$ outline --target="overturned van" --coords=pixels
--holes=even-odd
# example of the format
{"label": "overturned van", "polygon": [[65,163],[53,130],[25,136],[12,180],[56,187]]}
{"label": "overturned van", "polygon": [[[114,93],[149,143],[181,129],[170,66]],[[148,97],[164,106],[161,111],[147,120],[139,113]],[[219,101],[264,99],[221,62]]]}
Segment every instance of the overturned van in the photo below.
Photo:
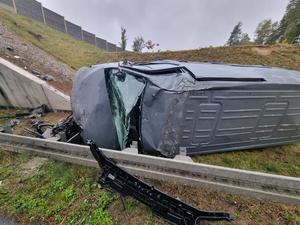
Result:
{"label": "overturned van", "polygon": [[82,129],[81,134],[84,140],[92,139],[101,147],[121,150],[131,145],[134,141],[138,143],[139,152],[151,154],[161,154],[168,157],[172,157],[179,153],[190,155],[215,152],[248,149],[287,144],[300,140],[300,72],[262,66],[252,66],[208,63],[182,62],[165,60],[146,63],[132,63],[128,62],[105,64],[80,69],[75,78],[72,91],[71,100],[73,115],[76,122]]}

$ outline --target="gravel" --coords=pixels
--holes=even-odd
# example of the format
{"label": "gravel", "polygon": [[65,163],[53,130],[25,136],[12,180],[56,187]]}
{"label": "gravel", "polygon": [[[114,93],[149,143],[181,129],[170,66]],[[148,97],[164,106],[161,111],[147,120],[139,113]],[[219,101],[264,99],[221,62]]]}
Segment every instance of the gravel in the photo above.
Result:
{"label": "gravel", "polygon": [[0,22],[0,57],[4,58],[9,61],[34,74],[49,75],[54,76],[54,81],[48,82],[55,87],[66,93],[70,93],[72,82],[72,78],[75,72],[72,68],[40,49],[33,45],[24,41],[15,34],[8,29]]}

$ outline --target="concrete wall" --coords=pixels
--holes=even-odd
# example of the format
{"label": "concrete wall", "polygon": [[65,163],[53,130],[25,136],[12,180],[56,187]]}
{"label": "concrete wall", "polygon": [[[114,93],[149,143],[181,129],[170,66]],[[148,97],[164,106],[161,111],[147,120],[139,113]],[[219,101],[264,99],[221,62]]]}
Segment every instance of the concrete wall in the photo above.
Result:
{"label": "concrete wall", "polygon": [[13,7],[14,7],[13,2],[13,0],[0,0],[0,4],[1,3],[8,6]]}
{"label": "concrete wall", "polygon": [[82,31],[81,27],[75,24],[68,21],[65,21],[67,30],[67,33],[71,36],[77,39],[82,40]]}
{"label": "concrete wall", "polygon": [[96,45],[95,39],[95,35],[91,33],[84,30],[82,32],[83,41],[84,41],[90,44],[95,45]]}
{"label": "concrete wall", "polygon": [[116,52],[116,45],[112,43],[108,42],[107,43],[107,51],[112,52]]}
{"label": "concrete wall", "polygon": [[48,9],[43,7],[43,10],[45,18],[45,23],[50,27],[62,32],[66,33],[66,30],[64,17]]}
{"label": "concrete wall", "polygon": [[10,10],[14,11],[23,16],[28,17],[37,21],[45,24],[52,28],[62,32],[66,33],[75,38],[79,40],[85,41],[87,43],[94,45],[99,48],[112,52],[121,51],[120,47],[117,49],[115,44],[110,43],[103,39],[96,37],[95,34],[85,31],[79,26],[69,21],[66,21],[63,16],[60,15],[44,7],[43,8],[41,3],[35,0],[0,0],[0,6]]}
{"label": "concrete wall", "polygon": [[107,46],[106,40],[96,37],[96,46],[99,48],[106,50],[106,46]]}
{"label": "concrete wall", "polygon": [[42,9],[42,4],[34,0],[25,0],[27,1],[21,0],[14,0],[15,2],[16,10],[18,14],[31,18],[39,22],[44,23],[44,19]]}
{"label": "concrete wall", "polygon": [[46,104],[49,108],[59,110],[71,110],[70,105],[70,98],[56,89],[49,85],[44,81],[36,77],[28,72],[17,66],[7,61],[0,57],[0,106],[5,107],[33,108],[34,108],[43,104]]}
{"label": "concrete wall", "polygon": [[122,50],[120,47],[116,46],[116,50],[117,52],[121,52]]}

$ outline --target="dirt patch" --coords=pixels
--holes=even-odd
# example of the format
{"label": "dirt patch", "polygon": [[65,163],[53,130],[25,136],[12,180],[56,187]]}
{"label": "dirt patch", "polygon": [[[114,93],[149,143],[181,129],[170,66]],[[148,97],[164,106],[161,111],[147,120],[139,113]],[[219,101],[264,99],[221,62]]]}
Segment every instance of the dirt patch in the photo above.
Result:
{"label": "dirt patch", "polygon": [[256,53],[260,55],[265,56],[271,55],[274,51],[278,50],[280,48],[277,46],[262,46],[260,47],[258,46],[251,49]]}
{"label": "dirt patch", "polygon": [[238,225],[270,224],[278,225],[289,224],[294,225],[299,224],[300,212],[300,208],[295,206],[295,207],[269,201],[261,200],[224,193],[212,191],[204,188],[196,188],[178,185],[174,183],[169,183],[144,179],[148,183],[176,198],[177,198],[199,209],[206,210],[230,212],[234,219],[232,222],[220,221],[212,223],[204,221],[200,224],[216,224],[214,225],[234,224]]}
{"label": "dirt patch", "polygon": [[[31,44],[26,42],[18,37],[17,35],[10,31],[0,22],[0,57],[1,57],[15,64],[33,74],[38,75],[52,75],[55,79],[52,81],[48,81],[49,84],[55,87],[66,94],[70,94],[71,89],[72,85],[72,79],[75,71],[68,66],[42,50]],[[43,35],[27,31],[29,35],[33,36],[33,37],[39,41],[43,41]]]}
{"label": "dirt patch", "polygon": [[[42,117],[34,118],[23,117],[19,118],[19,124],[18,124],[12,128],[13,135],[14,134],[26,136],[34,137],[36,137],[23,129],[27,128],[31,129],[34,122],[38,121],[36,120],[41,120],[45,122],[45,123],[49,123],[55,125],[61,120],[67,117],[70,113],[71,112],[66,112],[63,111],[59,112],[52,112],[48,113]],[[16,118],[16,114],[18,114],[27,112],[27,110],[17,109],[0,109],[0,127],[3,126],[13,119]]]}
{"label": "dirt patch", "polygon": [[67,117],[70,113],[71,112],[49,112],[51,113],[47,113],[44,117],[40,118],[44,121],[52,124],[56,124],[61,120]]}
{"label": "dirt patch", "polygon": [[27,162],[21,165],[21,175],[27,177],[35,175],[35,172],[48,160],[47,158],[35,157],[34,157]]}

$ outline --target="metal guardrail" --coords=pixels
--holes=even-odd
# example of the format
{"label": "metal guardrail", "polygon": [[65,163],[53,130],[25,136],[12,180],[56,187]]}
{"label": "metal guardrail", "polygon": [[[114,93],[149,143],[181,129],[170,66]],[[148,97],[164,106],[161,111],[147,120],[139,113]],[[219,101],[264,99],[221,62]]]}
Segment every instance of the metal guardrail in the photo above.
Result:
{"label": "metal guardrail", "polygon": [[[298,178],[263,173],[209,165],[175,160],[144,155],[141,155],[118,151],[103,149],[104,154],[115,161],[121,167],[135,175],[159,180],[168,181],[189,186],[204,187],[208,188],[212,190],[223,191],[230,193],[264,199],[296,205],[300,205],[300,179]],[[28,137],[6,134],[0,134],[0,149],[16,152],[28,153],[60,161],[94,167],[99,167],[90,152],[89,147]]]}

